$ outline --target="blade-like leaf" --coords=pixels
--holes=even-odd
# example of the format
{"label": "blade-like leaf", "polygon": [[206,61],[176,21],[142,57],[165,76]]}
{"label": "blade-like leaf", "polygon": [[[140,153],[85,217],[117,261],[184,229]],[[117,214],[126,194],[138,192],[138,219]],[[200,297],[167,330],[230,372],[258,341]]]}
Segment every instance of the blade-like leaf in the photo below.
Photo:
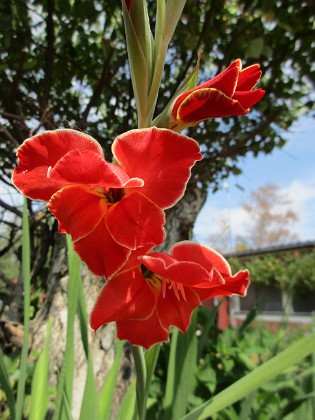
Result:
{"label": "blade-like leaf", "polygon": [[46,413],[48,408],[49,402],[49,389],[48,382],[49,360],[49,345],[51,333],[53,318],[49,318],[47,329],[47,333],[44,348],[37,362],[32,380],[31,403],[30,413],[29,416],[29,420],[41,420],[46,418]]}
{"label": "blade-like leaf", "polygon": [[119,367],[120,361],[122,354],[124,342],[117,339],[115,348],[116,352],[115,358],[113,364],[106,377],[99,397],[99,403],[100,419],[109,419],[112,407],[113,398],[114,394]]}
{"label": "blade-like leaf", "polygon": [[20,365],[20,370],[17,395],[16,408],[16,420],[20,420],[22,417],[24,401],[25,386],[27,370],[28,347],[29,343],[30,300],[30,240],[28,216],[27,198],[24,198],[22,229],[23,227],[22,238],[22,270],[23,274],[24,296],[24,334]]}
{"label": "blade-like leaf", "polygon": [[84,349],[87,361],[87,370],[86,379],[80,414],[80,419],[84,420],[88,418],[91,418],[96,420],[100,419],[99,406],[98,402],[97,389],[95,379],[92,359],[92,355],[90,349],[88,338],[88,315],[87,313],[83,285],[81,281],[78,284],[79,291],[77,312],[79,320],[80,329],[83,347]]}
{"label": "blade-like leaf", "polygon": [[118,413],[116,419],[119,420],[132,420],[134,415],[134,410],[136,398],[136,381],[134,380],[130,385],[123,399]]}
{"label": "blade-like leaf", "polygon": [[197,339],[196,334],[197,314],[196,310],[193,315],[191,324],[186,334],[180,333],[177,329],[173,332],[171,340],[171,347],[167,375],[166,391],[163,403],[163,418],[168,419],[179,419],[186,413],[188,398],[193,389],[195,381],[195,374],[197,362]]}
{"label": "blade-like leaf", "polygon": [[71,409],[74,366],[74,324],[77,307],[79,289],[78,284],[81,280],[80,275],[81,262],[78,256],[73,250],[71,239],[67,236],[68,254],[68,263],[69,271],[68,290],[67,321],[66,344],[63,363],[59,377],[59,382],[57,390],[57,394],[55,412],[55,419],[57,420],[69,417]]}
{"label": "blade-like leaf", "polygon": [[272,379],[276,376],[284,371],[291,366],[297,363],[305,357],[312,353],[315,347],[315,333],[314,333],[297,341],[284,351],[258,367],[244,377],[237,381],[233,384],[196,409],[184,416],[182,420],[188,420],[203,419],[210,417],[244,397],[248,395],[256,389]]}
{"label": "blade-like leaf", "polygon": [[10,383],[9,378],[4,361],[4,357],[1,347],[0,350],[0,383],[3,390],[6,396],[7,402],[11,417],[13,420],[15,417],[15,401],[13,391]]}

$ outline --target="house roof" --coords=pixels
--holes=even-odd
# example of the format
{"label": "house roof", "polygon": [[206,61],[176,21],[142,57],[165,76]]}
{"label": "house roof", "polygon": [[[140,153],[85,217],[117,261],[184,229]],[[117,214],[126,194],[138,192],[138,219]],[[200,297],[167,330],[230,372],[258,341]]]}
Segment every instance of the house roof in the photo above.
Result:
{"label": "house roof", "polygon": [[305,241],[303,242],[298,242],[289,244],[272,246],[271,247],[267,247],[256,249],[250,249],[240,252],[233,252],[224,254],[224,258],[230,258],[234,257],[238,258],[256,256],[275,253],[290,251],[310,251],[315,248],[315,241]]}

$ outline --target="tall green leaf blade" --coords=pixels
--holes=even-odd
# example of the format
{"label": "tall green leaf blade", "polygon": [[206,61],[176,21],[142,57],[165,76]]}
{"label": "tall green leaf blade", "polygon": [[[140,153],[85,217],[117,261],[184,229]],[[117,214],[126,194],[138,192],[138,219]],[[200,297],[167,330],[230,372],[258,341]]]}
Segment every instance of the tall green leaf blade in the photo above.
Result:
{"label": "tall green leaf blade", "polygon": [[22,266],[24,290],[24,334],[20,365],[20,372],[18,384],[16,407],[16,420],[20,420],[22,418],[24,401],[25,387],[27,368],[28,349],[29,341],[30,311],[30,239],[28,215],[27,198],[24,197],[22,226],[23,230],[22,235]]}
{"label": "tall green leaf blade", "polygon": [[171,342],[171,348],[168,368],[166,390],[163,405],[163,418],[175,420],[180,418],[186,413],[188,398],[192,391],[195,383],[195,375],[197,363],[197,339],[196,334],[197,314],[196,310],[193,315],[191,324],[186,334],[180,333],[177,329],[173,331]]}
{"label": "tall green leaf blade", "polygon": [[112,408],[113,399],[116,383],[119,368],[120,360],[122,355],[123,347],[123,341],[117,340],[115,348],[116,352],[115,358],[112,366],[108,373],[107,377],[105,379],[101,392],[99,396],[99,400],[100,418],[103,419],[109,419]]}
{"label": "tall green leaf blade", "polygon": [[80,419],[84,420],[88,418],[92,418],[94,420],[100,419],[97,391],[92,360],[92,355],[90,349],[88,338],[88,316],[86,308],[83,286],[82,282],[78,283],[79,292],[77,312],[79,320],[82,342],[85,353],[87,360],[87,373],[84,392],[81,407],[80,415]]}
{"label": "tall green leaf blade", "polygon": [[248,395],[256,389],[272,379],[313,352],[315,347],[315,333],[312,334],[297,341],[288,348],[268,361],[264,363],[242,378],[230,386],[196,409],[184,416],[182,420],[188,420],[203,419],[210,417]]}
{"label": "tall green leaf blade", "polygon": [[94,420],[99,420],[100,418],[107,419],[107,417],[100,417],[97,389],[95,381],[94,372],[91,354],[89,354],[87,362],[87,373],[84,391],[81,407],[80,416],[80,420],[84,420],[90,418]]}
{"label": "tall green leaf blade", "polygon": [[0,383],[3,390],[6,396],[7,402],[11,417],[13,420],[15,417],[15,400],[12,388],[10,383],[9,378],[6,367],[4,363],[4,356],[1,347],[0,348]]}
{"label": "tall green leaf blade", "polygon": [[68,284],[67,327],[66,336],[66,345],[63,362],[59,378],[59,382],[57,390],[57,394],[55,412],[54,418],[57,420],[62,419],[68,419],[70,414],[72,399],[73,378],[74,372],[74,328],[75,316],[77,308],[79,290],[78,283],[82,281],[80,275],[81,262],[77,254],[73,250],[71,239],[67,236],[68,256],[69,277]]}
{"label": "tall green leaf blade", "polygon": [[49,403],[49,388],[48,383],[49,361],[49,345],[51,333],[53,318],[49,318],[45,343],[44,348],[37,362],[32,380],[31,403],[30,413],[29,416],[29,420],[41,420],[45,419]]}
{"label": "tall green leaf blade", "polygon": [[132,420],[134,415],[134,411],[136,400],[136,381],[134,380],[130,385],[124,397],[120,406],[120,408],[117,415],[116,420]]}

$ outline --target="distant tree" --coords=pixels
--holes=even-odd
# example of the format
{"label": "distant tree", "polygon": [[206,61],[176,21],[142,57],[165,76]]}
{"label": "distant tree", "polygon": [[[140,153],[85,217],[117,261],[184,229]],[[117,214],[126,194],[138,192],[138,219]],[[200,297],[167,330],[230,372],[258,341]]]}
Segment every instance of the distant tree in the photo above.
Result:
{"label": "distant tree", "polygon": [[291,202],[281,193],[279,188],[276,184],[270,183],[261,187],[257,190],[251,192],[249,198],[242,203],[242,207],[248,215],[248,223],[244,228],[244,235],[238,237],[236,241],[236,249],[240,251],[245,249],[252,248],[256,249],[268,246],[283,244],[294,241],[298,239],[297,235],[292,232],[292,225],[298,221],[298,216],[290,207]]}

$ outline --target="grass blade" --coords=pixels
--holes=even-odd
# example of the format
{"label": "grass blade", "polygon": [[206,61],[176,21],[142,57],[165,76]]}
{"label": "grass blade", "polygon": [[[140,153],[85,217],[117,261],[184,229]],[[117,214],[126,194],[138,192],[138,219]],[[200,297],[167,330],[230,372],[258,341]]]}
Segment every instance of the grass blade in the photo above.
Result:
{"label": "grass blade", "polygon": [[67,324],[66,339],[66,345],[63,362],[59,378],[59,382],[57,390],[57,395],[54,419],[59,420],[65,418],[69,418],[71,409],[74,367],[74,324],[77,307],[79,290],[78,284],[82,281],[80,274],[81,263],[79,258],[73,250],[71,240],[67,235],[68,259],[69,274],[68,287]]}
{"label": "grass blade", "polygon": [[123,349],[124,342],[116,339],[116,353],[115,358],[113,364],[106,377],[99,397],[99,403],[100,415],[101,419],[109,419],[111,414],[113,398],[115,389],[118,372]]}
{"label": "grass blade", "polygon": [[1,347],[0,350],[0,383],[3,390],[6,396],[7,402],[11,417],[13,420],[15,417],[15,400],[12,388],[10,383],[9,378],[4,361],[4,357]]}
{"label": "grass blade", "polygon": [[119,411],[117,415],[116,420],[132,420],[134,415],[134,411],[136,399],[136,382],[134,379],[133,381],[130,385],[122,401]]}
{"label": "grass blade", "polygon": [[53,318],[49,318],[47,330],[47,334],[45,342],[44,348],[37,362],[32,380],[31,403],[30,413],[29,416],[29,420],[43,420],[45,419],[49,403],[49,389],[48,382],[49,360],[49,345],[51,333]]}
{"label": "grass blade", "polygon": [[16,415],[15,420],[22,420],[24,400],[26,376],[27,372],[27,364],[29,340],[30,318],[30,239],[28,215],[27,198],[24,198],[23,208],[22,231],[22,267],[24,291],[24,331],[23,344],[20,363],[20,372],[18,384],[16,407]]}
{"label": "grass blade", "polygon": [[88,418],[92,418],[94,420],[100,419],[99,407],[98,403],[97,388],[95,381],[93,365],[92,360],[92,355],[90,349],[88,337],[88,315],[87,313],[83,285],[81,281],[78,284],[79,291],[77,312],[79,320],[82,342],[86,357],[87,361],[87,373],[83,397],[81,407],[80,415],[80,419],[84,420]]}
{"label": "grass blade", "polygon": [[197,339],[196,335],[197,311],[195,311],[192,317],[191,324],[186,334],[182,334],[175,328],[171,339],[171,346],[167,376],[166,390],[163,405],[163,419],[172,419],[172,420],[180,418],[186,413],[188,398],[193,389],[195,381],[195,374],[197,363]]}

